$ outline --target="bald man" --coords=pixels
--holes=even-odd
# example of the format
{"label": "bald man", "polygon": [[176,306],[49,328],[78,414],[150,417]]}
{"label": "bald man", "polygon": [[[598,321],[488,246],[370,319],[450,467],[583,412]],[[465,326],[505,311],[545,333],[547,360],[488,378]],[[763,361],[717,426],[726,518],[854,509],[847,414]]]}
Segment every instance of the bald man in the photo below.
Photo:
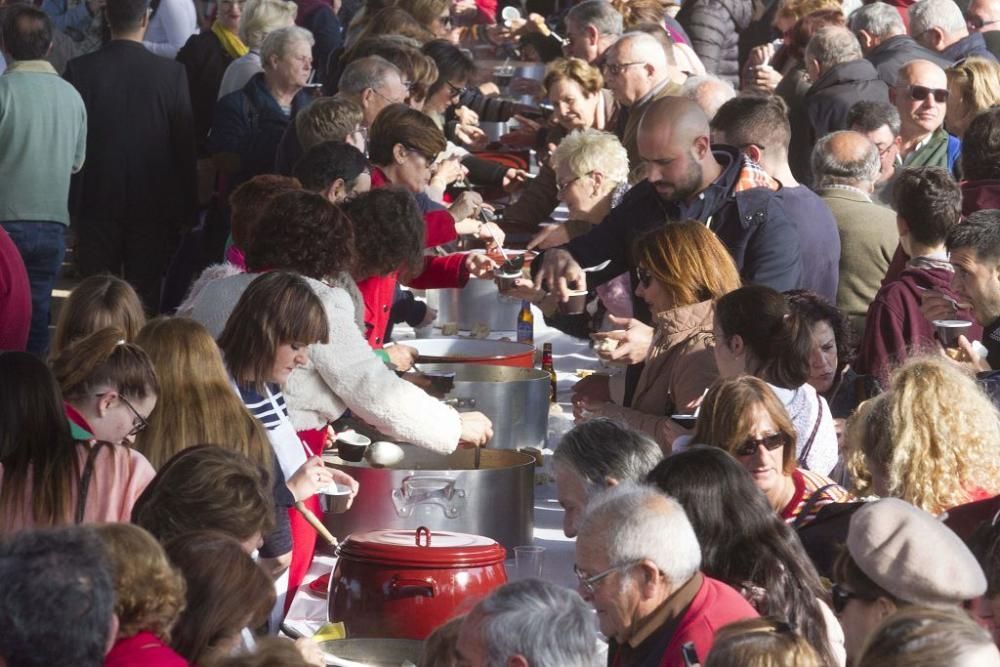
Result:
{"label": "bald man", "polygon": [[816,191],[829,208],[836,220],[841,246],[836,306],[847,314],[859,336],[863,334],[866,313],[887,271],[898,241],[895,212],[872,202],[871,196],[881,170],[878,149],[867,137],[855,131],[839,131],[821,138],[814,148],[812,160]]}
{"label": "bald man", "polygon": [[1000,0],[971,0],[965,15],[966,25],[970,32],[978,32],[982,34],[988,50],[995,56],[1000,56]]}
{"label": "bald man", "polygon": [[[802,269],[797,231],[776,195],[777,182],[743,158],[735,148],[710,144],[707,114],[690,98],[665,97],[651,103],[638,127],[638,150],[646,168],[646,179],[635,185],[605,220],[585,235],[573,239],[568,245],[549,250],[533,263],[536,285],[568,296],[568,286],[593,287],[634,268],[631,247],[638,235],[669,222],[696,219],[704,222],[730,250],[745,282],[766,284],[780,291],[801,287]],[[636,338],[635,344],[621,345],[614,353],[633,364],[644,360],[646,350]],[[651,321],[645,302],[632,298],[637,319],[628,329],[645,331],[640,321]],[[608,260],[610,264],[605,270],[584,275],[580,268],[594,266]],[[639,376],[630,369],[629,379]]]}
{"label": "bald man", "polygon": [[946,168],[951,172],[960,150],[960,140],[949,135],[943,127],[947,106],[948,87],[946,74],[942,68],[928,60],[914,60],[900,68],[896,86],[890,89],[890,99],[899,112],[901,124],[899,153],[902,166],[937,166]]}
{"label": "bald man", "polygon": [[619,112],[615,133],[627,150],[631,168],[636,169],[638,162],[637,129],[643,113],[652,102],[666,96],[679,94],[680,86],[672,81],[679,75],[672,57],[655,38],[645,33],[626,33],[605,52],[602,68],[606,87],[611,90],[616,100],[622,108]]}

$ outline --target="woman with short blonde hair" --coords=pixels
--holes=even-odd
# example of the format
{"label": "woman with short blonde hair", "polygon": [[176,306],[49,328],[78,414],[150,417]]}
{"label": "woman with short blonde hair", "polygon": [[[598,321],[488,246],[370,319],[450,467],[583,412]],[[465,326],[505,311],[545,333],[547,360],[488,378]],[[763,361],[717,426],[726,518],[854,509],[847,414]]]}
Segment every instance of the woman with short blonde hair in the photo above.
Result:
{"label": "woman with short blonde hair", "polygon": [[850,458],[850,465],[859,491],[872,491],[879,495],[900,498],[932,514],[938,514],[962,504],[991,497],[1000,492],[1000,413],[972,378],[947,360],[930,356],[911,360],[891,374],[889,391],[870,401]]}
{"label": "woman with short blonde hair", "polygon": [[959,138],[963,137],[973,118],[980,113],[1000,103],[1000,65],[995,61],[973,56],[965,59],[946,70],[949,94],[950,93],[946,110],[945,125],[948,132]]}

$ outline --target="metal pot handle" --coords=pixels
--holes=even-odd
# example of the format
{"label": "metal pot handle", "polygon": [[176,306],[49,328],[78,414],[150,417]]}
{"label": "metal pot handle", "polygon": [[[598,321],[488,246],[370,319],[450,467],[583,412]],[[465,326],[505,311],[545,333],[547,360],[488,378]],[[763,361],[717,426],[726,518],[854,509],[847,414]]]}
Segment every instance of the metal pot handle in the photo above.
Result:
{"label": "metal pot handle", "polygon": [[390,599],[404,597],[413,597],[417,596],[432,597],[436,597],[438,593],[437,583],[432,579],[419,579],[405,578],[394,575],[390,581],[386,593],[386,597]]}
{"label": "metal pot handle", "polygon": [[458,518],[462,513],[466,504],[466,493],[464,489],[456,488],[456,479],[449,477],[426,475],[410,475],[403,479],[398,489],[393,489],[391,493],[393,503],[399,518],[409,518],[412,514],[415,507],[425,504],[431,504],[440,506],[446,518],[453,519]]}

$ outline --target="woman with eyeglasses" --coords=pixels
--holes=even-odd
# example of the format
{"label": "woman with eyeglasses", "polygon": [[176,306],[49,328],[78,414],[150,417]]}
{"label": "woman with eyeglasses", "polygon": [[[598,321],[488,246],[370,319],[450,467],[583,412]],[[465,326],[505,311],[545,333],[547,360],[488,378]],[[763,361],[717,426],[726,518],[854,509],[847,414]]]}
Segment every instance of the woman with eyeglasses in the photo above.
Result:
{"label": "woman with eyeglasses", "polygon": [[710,389],[703,400],[692,442],[714,446],[729,452],[749,473],[754,483],[764,494],[770,506],[788,523],[798,527],[812,521],[824,505],[848,500],[848,492],[825,475],[799,467],[796,462],[797,434],[784,407],[769,385],[761,379],[745,375],[732,379],[719,381]]}
{"label": "woman with eyeglasses", "polygon": [[[574,413],[582,419],[590,414],[620,420],[654,438],[666,452],[670,454],[675,438],[688,432],[672,415],[693,413],[701,397],[719,374],[711,347],[715,317],[715,300],[740,287],[739,274],[726,248],[704,224],[693,220],[666,225],[643,236],[635,244],[637,283],[635,294],[649,306],[654,325],[650,350],[629,404],[623,405],[624,385],[616,381],[586,378],[574,387]],[[613,358],[614,338],[597,335],[612,342],[612,349],[601,356]]]}
{"label": "woman with eyeglasses", "polygon": [[0,536],[31,528],[94,522],[128,522],[133,504],[156,473],[143,455],[127,446],[144,427],[157,399],[158,383],[149,357],[137,346],[124,342],[120,330],[104,329],[69,346],[53,363],[54,373],[32,355],[14,352],[0,353]]}
{"label": "woman with eyeglasses", "polygon": [[784,406],[796,432],[794,457],[800,467],[824,475],[829,475],[839,461],[838,441],[830,408],[825,399],[808,383],[813,340],[811,323],[797,311],[791,308],[782,294],[766,286],[750,285],[731,292],[717,300],[714,336],[714,351],[720,377],[728,380],[744,375],[752,375],[765,381]]}
{"label": "woman with eyeglasses", "polygon": [[647,480],[682,505],[701,546],[702,556],[701,569],[705,575],[724,582],[740,592],[761,615],[781,619],[798,630],[822,659],[820,665],[845,665],[843,634],[831,609],[819,575],[792,528],[769,510],[767,501],[740,464],[730,455],[716,447],[699,445],[662,460],[647,476]]}
{"label": "woman with eyeglasses", "polygon": [[453,29],[451,10],[451,0],[399,0],[395,5],[410,14],[416,21],[420,25],[431,33],[438,39],[442,39],[457,43],[457,34]]}
{"label": "woman with eyeglasses", "polygon": [[963,60],[946,70],[949,93],[945,117],[945,126],[950,134],[962,139],[972,120],[981,112],[1000,104],[1000,65],[996,61],[978,57],[971,57]]}

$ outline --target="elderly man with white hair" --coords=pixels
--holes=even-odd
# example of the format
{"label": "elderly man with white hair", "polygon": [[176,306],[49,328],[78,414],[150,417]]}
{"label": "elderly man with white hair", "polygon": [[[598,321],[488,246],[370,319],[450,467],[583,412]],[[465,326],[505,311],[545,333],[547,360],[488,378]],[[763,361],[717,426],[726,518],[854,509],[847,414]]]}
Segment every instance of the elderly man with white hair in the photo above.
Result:
{"label": "elderly man with white hair", "polygon": [[703,109],[711,121],[721,106],[736,96],[736,92],[732,84],[714,75],[706,74],[691,76],[683,83],[679,94],[693,100]]}
{"label": "elderly man with white hair", "polygon": [[637,138],[639,122],[646,108],[654,101],[663,97],[677,95],[680,89],[679,85],[673,82],[677,78],[683,78],[677,70],[672,54],[668,54],[660,43],[648,33],[632,32],[624,35],[605,52],[602,67],[606,87],[610,89],[621,108],[615,133],[627,150],[631,167],[635,169],[639,162]]}
{"label": "elderly man with white hair", "polygon": [[933,51],[919,44],[907,34],[907,29],[896,7],[882,2],[875,2],[863,6],[852,13],[849,19],[849,25],[859,42],[866,59],[874,65],[880,79],[884,81],[891,87],[896,85],[899,69],[908,62],[917,59],[925,59],[947,68],[951,63]]}
{"label": "elderly man with white hair", "polygon": [[564,20],[567,42],[564,47],[565,56],[583,59],[590,64],[597,65],[603,55],[611,45],[619,39],[623,31],[623,17],[607,0],[585,0],[571,7]]}
{"label": "elderly man with white hair", "polygon": [[992,60],[996,60],[987,47],[981,31],[970,33],[961,9],[953,0],[921,0],[909,8],[909,21],[910,35],[920,44],[938,53],[947,60],[954,62],[972,56],[977,56]]}
{"label": "elderly man with white hair", "polygon": [[685,646],[691,644],[697,656],[691,661],[695,663],[708,654],[718,628],[733,622],[759,615],[735,589],[700,573],[701,551],[695,534],[683,508],[674,500],[652,488],[621,483],[593,501],[585,516],[577,539],[575,569],[582,595],[596,608],[600,630],[609,640],[609,664],[618,667],[636,667],[650,665],[661,667],[685,667]]}
{"label": "elderly man with white hair", "polygon": [[463,667],[592,667],[596,653],[597,639],[589,609],[577,593],[552,583],[537,579],[528,579],[507,584],[493,591],[489,596],[478,603],[462,622],[455,648],[459,664]]}

